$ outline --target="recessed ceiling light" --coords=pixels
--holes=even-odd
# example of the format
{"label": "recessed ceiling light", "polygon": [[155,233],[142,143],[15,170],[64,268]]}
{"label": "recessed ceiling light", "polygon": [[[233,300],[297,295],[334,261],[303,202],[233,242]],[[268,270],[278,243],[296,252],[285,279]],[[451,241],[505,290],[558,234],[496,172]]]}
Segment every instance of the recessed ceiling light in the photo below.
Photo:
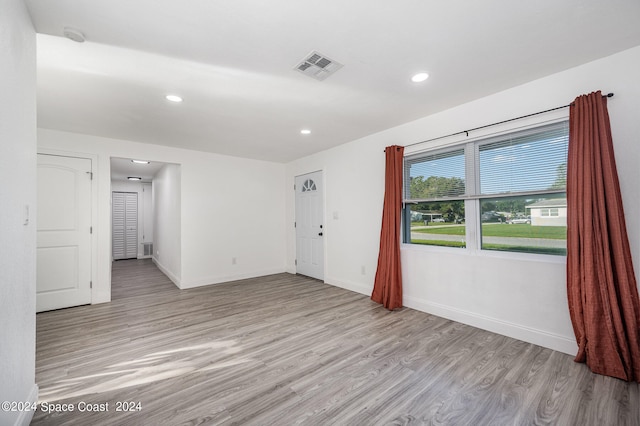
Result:
{"label": "recessed ceiling light", "polygon": [[414,75],[411,79],[413,82],[417,82],[416,83],[425,81],[429,77],[428,73],[422,72]]}
{"label": "recessed ceiling light", "polygon": [[182,97],[175,95],[166,95],[166,99],[169,101],[173,102],[178,103],[183,101]]}
{"label": "recessed ceiling light", "polygon": [[132,163],[141,164],[147,164],[151,163],[149,161],[141,160],[131,160]]}
{"label": "recessed ceiling light", "polygon": [[139,177],[131,177],[131,176],[126,179],[130,180],[135,181],[139,181],[143,178]]}
{"label": "recessed ceiling light", "polygon": [[307,129],[302,129],[300,132],[301,134],[306,135],[310,134],[311,132],[311,130]]}

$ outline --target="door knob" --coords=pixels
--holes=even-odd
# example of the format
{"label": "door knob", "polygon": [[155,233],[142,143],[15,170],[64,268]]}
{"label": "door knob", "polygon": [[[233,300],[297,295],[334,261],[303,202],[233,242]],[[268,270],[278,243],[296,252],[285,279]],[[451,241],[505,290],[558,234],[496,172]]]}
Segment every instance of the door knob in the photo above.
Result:
{"label": "door knob", "polygon": [[323,236],[323,232],[321,232],[317,235],[322,236]]}

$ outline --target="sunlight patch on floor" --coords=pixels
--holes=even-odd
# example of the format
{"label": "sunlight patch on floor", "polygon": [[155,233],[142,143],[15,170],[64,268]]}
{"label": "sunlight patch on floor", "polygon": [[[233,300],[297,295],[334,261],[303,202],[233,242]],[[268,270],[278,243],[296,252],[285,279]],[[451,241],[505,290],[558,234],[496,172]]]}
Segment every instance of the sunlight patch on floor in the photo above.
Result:
{"label": "sunlight patch on floor", "polygon": [[[136,359],[111,365],[103,372],[73,377],[66,377],[62,378],[51,385],[40,387],[39,402],[50,402],[116,390],[134,386],[138,386],[199,372],[206,372],[230,367],[255,361],[247,358],[229,359],[229,356],[242,351],[235,340],[223,340],[188,346],[189,347],[167,349],[148,354]],[[74,372],[72,367],[67,373],[72,376]],[[214,360],[221,357],[218,363]]]}

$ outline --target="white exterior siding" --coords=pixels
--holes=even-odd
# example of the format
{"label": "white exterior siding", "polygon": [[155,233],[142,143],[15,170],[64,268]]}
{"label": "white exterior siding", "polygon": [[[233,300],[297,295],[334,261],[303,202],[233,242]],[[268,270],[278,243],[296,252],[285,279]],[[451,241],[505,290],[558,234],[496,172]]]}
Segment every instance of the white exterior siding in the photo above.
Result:
{"label": "white exterior siding", "polygon": [[[533,226],[567,226],[567,207],[548,207],[546,208],[530,208],[531,224]],[[549,210],[550,208],[557,209],[558,215],[542,216],[543,210]]]}

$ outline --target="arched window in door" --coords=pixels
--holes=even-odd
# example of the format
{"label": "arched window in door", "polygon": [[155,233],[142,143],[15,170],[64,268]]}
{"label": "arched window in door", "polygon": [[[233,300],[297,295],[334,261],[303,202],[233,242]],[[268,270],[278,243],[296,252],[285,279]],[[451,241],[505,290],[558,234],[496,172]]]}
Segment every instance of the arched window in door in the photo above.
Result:
{"label": "arched window in door", "polygon": [[302,192],[316,191],[316,185],[314,181],[310,179],[307,179],[303,184],[302,188]]}

